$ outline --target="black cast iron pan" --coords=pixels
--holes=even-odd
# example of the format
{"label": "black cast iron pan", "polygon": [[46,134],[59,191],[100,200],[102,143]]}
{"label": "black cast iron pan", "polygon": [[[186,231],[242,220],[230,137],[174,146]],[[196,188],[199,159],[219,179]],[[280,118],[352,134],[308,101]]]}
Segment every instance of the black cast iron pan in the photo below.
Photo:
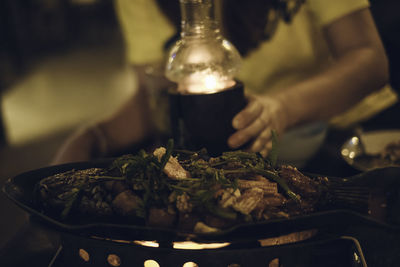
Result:
{"label": "black cast iron pan", "polygon": [[128,224],[120,221],[113,223],[101,221],[80,221],[78,217],[71,221],[64,222],[55,219],[46,214],[42,213],[35,203],[33,194],[35,185],[43,178],[73,169],[83,169],[109,166],[113,159],[105,159],[96,161],[72,163],[47,167],[23,173],[9,179],[3,187],[3,191],[11,201],[32,215],[38,217],[44,223],[51,227],[61,231],[88,236],[99,236],[112,239],[135,240],[179,241],[190,240],[201,242],[235,242],[273,237],[295,232],[312,229],[327,229],[331,231],[351,225],[363,225],[400,230],[400,168],[393,167],[373,170],[359,175],[347,178],[340,178],[330,177],[331,180],[340,180],[353,181],[374,188],[382,187],[382,191],[389,200],[387,218],[380,220],[373,218],[367,214],[363,214],[343,207],[329,209],[309,214],[283,219],[275,219],[259,223],[242,224],[216,233],[208,234],[200,234],[179,231],[174,229],[166,229],[150,227],[140,224]]}

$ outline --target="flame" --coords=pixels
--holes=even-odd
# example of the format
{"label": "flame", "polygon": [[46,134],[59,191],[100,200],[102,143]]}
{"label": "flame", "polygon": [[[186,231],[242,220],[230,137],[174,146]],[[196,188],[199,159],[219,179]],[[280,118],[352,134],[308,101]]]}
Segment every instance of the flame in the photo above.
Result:
{"label": "flame", "polygon": [[211,75],[207,75],[204,80],[204,84],[206,89],[209,90],[214,90],[219,87],[217,78],[215,76]]}
{"label": "flame", "polygon": [[134,241],[133,242],[133,243],[143,246],[149,247],[153,247],[157,248],[159,247],[159,243],[155,241],[144,241],[136,240]]}
{"label": "flame", "polygon": [[[216,249],[228,246],[231,244],[227,242],[223,243],[198,243],[189,241],[185,241],[183,242],[173,242],[173,248],[176,249],[198,250],[205,249]],[[149,247],[153,247],[157,248],[160,246],[158,242],[154,241],[150,241],[136,240],[132,242],[134,243],[143,246]]]}
{"label": "flame", "polygon": [[173,242],[173,248],[176,249],[198,250],[205,249],[216,249],[228,246],[230,244],[229,242],[221,243],[198,243],[189,241],[185,241],[183,242]]}
{"label": "flame", "polygon": [[[216,249],[220,248],[225,247],[231,244],[232,243],[227,242],[221,243],[198,243],[190,241],[184,241],[182,242],[173,242],[173,248],[176,249],[201,250],[199,249]],[[160,247],[160,245],[157,241],[139,240],[127,241],[129,240],[119,240],[107,238],[104,238],[96,236],[90,236],[93,238],[103,240],[109,240],[114,242],[123,243],[132,243],[143,246],[156,248]]]}
{"label": "flame", "polygon": [[226,77],[219,75],[217,72],[203,71],[201,72],[196,72],[192,74],[183,80],[178,86],[178,91],[182,93],[193,94],[209,94],[218,92],[222,91],[231,87],[235,84],[235,81]]}

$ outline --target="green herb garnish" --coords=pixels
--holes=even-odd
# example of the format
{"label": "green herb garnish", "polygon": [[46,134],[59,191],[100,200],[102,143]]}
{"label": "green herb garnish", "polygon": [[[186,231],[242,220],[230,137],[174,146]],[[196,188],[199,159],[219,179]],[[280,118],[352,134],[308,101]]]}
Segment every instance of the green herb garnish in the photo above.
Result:
{"label": "green herb garnish", "polygon": [[278,136],[275,130],[271,130],[272,146],[271,150],[270,150],[268,155],[268,159],[270,163],[273,168],[276,168],[278,157]]}

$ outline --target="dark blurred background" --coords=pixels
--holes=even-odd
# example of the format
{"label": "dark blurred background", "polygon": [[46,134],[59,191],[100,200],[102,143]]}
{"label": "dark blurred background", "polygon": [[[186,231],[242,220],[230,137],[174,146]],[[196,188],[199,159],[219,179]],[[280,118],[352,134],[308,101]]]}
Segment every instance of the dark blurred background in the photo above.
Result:
{"label": "dark blurred background", "polygon": [[[124,62],[124,50],[112,0],[1,0],[0,5],[0,155],[0,177],[7,176],[18,171],[47,163],[52,156],[55,148],[68,133],[82,123],[98,119],[98,110],[104,110],[102,116],[114,109],[129,92]],[[40,155],[34,157],[24,151],[37,151],[36,146],[42,147]],[[18,163],[13,160],[14,155],[19,159]],[[28,154],[30,159],[25,160]]]}
{"label": "dark blurred background", "polygon": [[[24,171],[47,165],[62,142],[77,126],[96,120],[112,112],[132,91],[134,77],[129,74],[124,62],[124,47],[114,9],[114,0],[0,0],[0,179],[1,187],[7,178]],[[26,215],[17,208],[0,193],[0,249],[25,221]]]}
{"label": "dark blurred background", "polygon": [[[109,0],[3,0],[0,3],[0,180],[1,184],[9,177],[27,170],[41,167],[47,165],[58,147],[68,134],[81,124],[96,120],[114,111],[134,90],[135,77],[131,75],[124,61],[124,51],[123,42],[114,10],[114,2]],[[391,83],[396,90],[400,92],[400,15],[400,0],[371,0],[372,11],[389,57],[391,68]],[[0,249],[22,223],[26,215],[0,194],[0,237]],[[396,105],[361,125],[366,129],[400,128],[400,107]],[[328,138],[329,144],[324,151],[325,155],[338,155],[338,144],[348,137],[349,131],[333,131]],[[16,222],[10,227],[10,221]]]}
{"label": "dark blurred background", "polygon": [[0,49],[0,87],[6,88],[16,81],[20,75],[30,67],[32,62],[40,60],[42,58],[55,53],[62,53],[71,48],[82,45],[97,45],[108,41],[111,36],[115,36],[115,32],[118,26],[115,17],[112,0],[60,0],[56,1],[48,0],[3,0],[0,4],[0,32],[1,36]]}

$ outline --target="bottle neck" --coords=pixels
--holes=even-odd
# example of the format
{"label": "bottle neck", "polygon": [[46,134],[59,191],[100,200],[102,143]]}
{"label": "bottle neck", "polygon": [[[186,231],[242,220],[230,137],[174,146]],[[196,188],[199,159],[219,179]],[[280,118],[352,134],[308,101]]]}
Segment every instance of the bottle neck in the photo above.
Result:
{"label": "bottle neck", "polygon": [[180,0],[181,16],[182,16],[181,27],[181,38],[189,37],[196,38],[201,38],[214,36],[218,36],[220,33],[219,25],[216,19],[216,17],[213,0]]}

